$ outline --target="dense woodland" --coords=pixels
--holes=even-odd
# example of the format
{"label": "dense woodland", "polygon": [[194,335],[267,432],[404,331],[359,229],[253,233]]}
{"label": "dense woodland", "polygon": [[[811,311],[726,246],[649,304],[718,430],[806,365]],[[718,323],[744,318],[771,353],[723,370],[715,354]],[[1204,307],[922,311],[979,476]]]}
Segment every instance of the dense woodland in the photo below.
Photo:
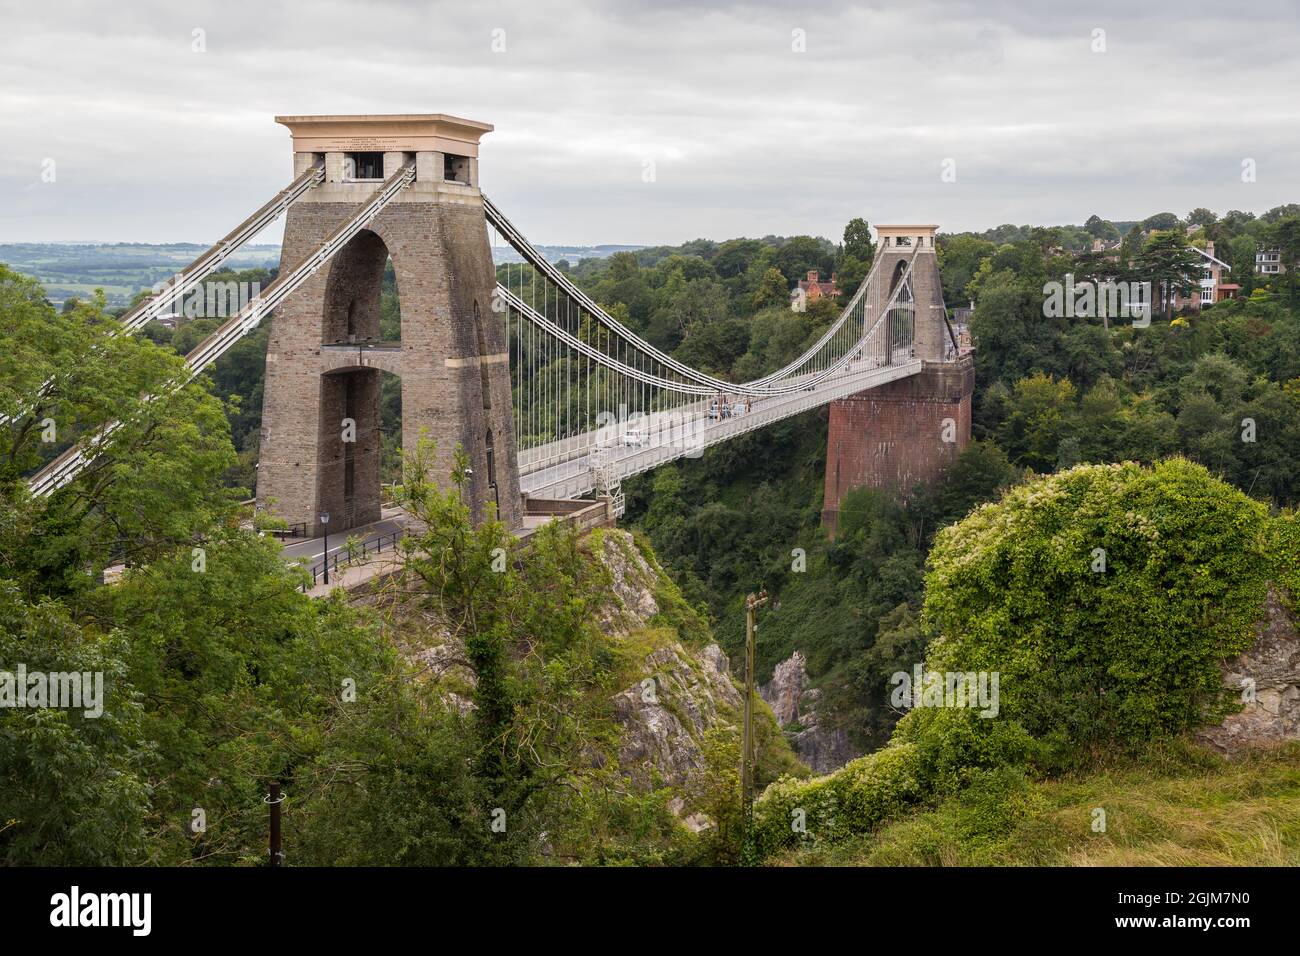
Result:
{"label": "dense woodland", "polygon": [[[1183,732],[1203,713],[1207,675],[1240,641],[1268,581],[1298,584],[1294,508],[1300,499],[1300,207],[1286,206],[1257,217],[1235,211],[1048,229],[1012,226],[940,237],[941,266],[947,305],[974,302],[975,439],[940,485],[893,496],[862,490],[845,502],[835,541],[820,530],[826,411],[761,430],[628,484],[629,521],[674,577],[663,624],[686,636],[713,632],[737,661],[746,592],[765,586],[775,598],[760,630],[760,677],[798,648],[826,696],[826,717],[847,726],[864,751],[892,742],[869,772],[898,785],[885,810],[972,785],[1007,786],[1007,775],[1062,773],[1100,745]],[[121,338],[100,301],[72,302],[56,313],[37,284],[0,266],[0,411],[10,413],[51,380],[38,413],[0,436],[0,658],[52,670],[104,670],[112,676],[106,719],[89,721],[52,711],[0,713],[0,859],[10,863],[249,863],[259,859],[266,782],[285,779],[293,791],[298,863],[735,862],[734,828],[694,839],[675,822],[667,791],[630,788],[590,755],[616,737],[607,697],[630,679],[626,660],[602,638],[596,606],[604,583],[573,536],[552,532],[505,573],[486,572],[493,549],[514,547],[499,524],[473,529],[456,492],[422,480],[422,449],[397,449],[400,398],[385,387],[386,465],[430,530],[409,545],[409,583],[430,615],[457,623],[476,677],[470,712],[450,706],[394,650],[404,624],[371,610],[304,598],[274,543],[240,527],[237,503],[253,483],[267,324],[239,344],[199,385],[148,405],[213,319]],[[960,647],[1015,600],[1041,608],[1080,587],[1074,577],[1007,579],[996,601],[963,569],[1043,546],[1053,528],[1024,525],[1023,540],[999,533],[984,502],[1013,520],[1042,489],[1068,503],[1048,517],[1066,523],[1079,513],[1109,534],[1133,511],[1159,512],[1173,487],[1188,510],[1160,512],[1160,527],[1202,544],[1191,562],[1231,539],[1237,560],[1188,564],[1193,580],[1216,579],[1192,604],[1153,602],[1149,614],[1195,635],[1194,653],[1161,666],[1190,668],[1174,692],[1138,680],[1098,711],[1042,708],[1042,699],[1095,699],[1108,678],[1094,659],[1039,678],[1045,658],[1023,661],[1025,683],[993,740],[975,740],[969,727],[911,718],[897,727],[881,690],[887,675],[923,659],[939,631]],[[846,297],[867,273],[874,254],[866,221],[853,219],[838,244],[809,236],[690,242],[561,267],[632,329],[688,364],[728,378],[751,379],[796,357],[838,313],[835,301],[791,312],[790,287],[811,268],[836,273]],[[1209,240],[1230,264],[1243,297],[1137,328],[1123,322],[1043,316],[1044,284],[1069,274],[1195,283],[1185,246]],[[27,498],[20,478],[50,453],[38,423],[47,414],[84,434],[117,417],[128,421],[102,465],[44,504]],[[736,814],[735,739],[720,740],[692,803],[720,822]],[[791,800],[814,799],[792,775],[764,796],[764,853],[788,848],[780,820]],[[1062,619],[1062,628],[1123,639],[1135,592],[1119,587],[1094,619]],[[1286,273],[1268,279],[1253,272],[1258,247],[1279,248]],[[399,298],[390,274],[382,296],[385,329],[397,328]],[[1089,252],[1093,238],[1122,239],[1117,257],[1101,261]],[[488,821],[503,808],[518,839],[494,840]],[[101,587],[101,570],[118,561],[130,566],[122,584]],[[774,748],[759,779],[767,784],[788,768]],[[1159,698],[1154,711],[1126,709],[1144,693]],[[353,705],[339,702],[343,681],[363,690]],[[269,283],[269,271],[213,277]],[[201,836],[190,825],[196,807],[212,822]],[[1254,441],[1241,440],[1245,418],[1254,420]],[[1074,467],[1135,461],[1121,470]],[[1219,606],[1214,623],[1195,612]],[[1139,580],[1154,593],[1168,582]]]}
{"label": "dense woodland", "polygon": [[[733,660],[741,649],[744,593],[764,585],[778,597],[758,647],[762,674],[798,649],[830,696],[833,712],[867,748],[883,742],[894,719],[872,688],[920,654],[927,641],[919,622],[926,557],[935,533],[1010,485],[1083,462],[1154,461],[1183,454],[1272,508],[1296,507],[1300,488],[1300,295],[1294,265],[1300,255],[1300,208],[1291,204],[1255,217],[1234,210],[1221,219],[1200,208],[1183,220],[1166,212],[1139,222],[1111,223],[1092,216],[1083,227],[1041,228],[1002,226],[983,234],[940,235],[941,270],[947,304],[975,302],[971,329],[976,348],[975,438],[943,483],[899,498],[863,491],[847,504],[841,536],[829,543],[819,529],[825,454],[825,412],[782,423],[636,480],[628,489],[631,512],[692,598],[708,606]],[[873,257],[864,222],[854,220],[837,249],[793,239],[784,246],[751,240],[689,244],[678,251],[651,250],[604,264],[585,261],[579,275],[605,305],[625,305],[632,326],[662,347],[719,375],[747,379],[796,357],[822,328],[816,315],[789,312],[776,281],[765,309],[763,277],[776,267],[787,287],[809,267],[860,278]],[[1243,298],[1140,327],[1096,319],[1044,317],[1044,284],[1066,275],[1157,282],[1179,258],[1178,243],[1161,257],[1147,252],[1169,236],[1191,245],[1213,240]],[[1267,279],[1254,272],[1256,248],[1278,248],[1289,271]],[[691,313],[692,287],[714,288],[715,315]],[[1090,251],[1093,239],[1122,239],[1118,256],[1103,264]],[[1185,288],[1200,274],[1194,263],[1170,281]],[[675,260],[685,249],[704,260],[679,270]],[[793,572],[795,547],[807,552],[807,572]],[[1256,424],[1256,442],[1242,442],[1242,420]]]}

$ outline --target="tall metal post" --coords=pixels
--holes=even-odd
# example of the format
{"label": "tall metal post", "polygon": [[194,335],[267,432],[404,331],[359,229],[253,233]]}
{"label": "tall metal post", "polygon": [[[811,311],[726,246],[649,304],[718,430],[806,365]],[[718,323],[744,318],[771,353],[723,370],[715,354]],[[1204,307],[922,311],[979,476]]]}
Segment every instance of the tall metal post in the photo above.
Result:
{"label": "tall metal post", "polygon": [[330,518],[329,512],[324,511],[319,514],[319,519],[322,526],[324,537],[324,554],[323,559],[324,585],[329,586],[329,556],[328,533],[328,525]]}
{"label": "tall metal post", "polygon": [[270,811],[269,866],[278,867],[283,859],[281,825],[281,804],[283,800],[281,793],[281,785],[278,781],[270,784],[270,793],[266,801],[269,805]]}
{"label": "tall metal post", "polygon": [[742,770],[742,791],[744,826],[742,862],[751,863],[757,858],[753,841],[753,800],[755,753],[753,723],[755,637],[756,627],[756,609],[766,603],[768,597],[765,590],[756,595],[751,594],[746,597],[746,632],[745,693],[743,709]]}

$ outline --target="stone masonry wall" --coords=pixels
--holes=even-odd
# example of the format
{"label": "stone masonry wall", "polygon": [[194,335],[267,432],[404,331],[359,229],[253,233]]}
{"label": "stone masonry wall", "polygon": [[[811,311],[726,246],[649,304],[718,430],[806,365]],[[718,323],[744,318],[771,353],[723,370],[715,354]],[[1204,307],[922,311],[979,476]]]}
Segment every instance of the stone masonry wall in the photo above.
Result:
{"label": "stone masonry wall", "polygon": [[[411,449],[423,430],[437,443],[436,473],[444,484],[449,478],[453,452],[458,443],[468,452],[473,473],[467,495],[477,521],[485,516],[488,502],[499,502],[500,516],[511,528],[521,523],[508,365],[501,321],[491,307],[495,278],[479,191],[468,186],[416,183],[385,209],[351,244],[277,309],[269,344],[257,503],[291,522],[305,521],[317,534],[319,509],[336,510],[342,501],[341,403],[346,390],[334,377],[360,375],[350,394],[366,408],[357,415],[358,445],[353,451],[357,496],[352,525],[378,518],[378,372],[366,368],[364,353],[357,353],[353,369],[337,353],[322,355],[322,343],[338,341],[339,321],[345,328],[349,289],[357,294],[356,314],[364,336],[374,324],[372,313],[385,251],[393,260],[402,315],[401,352],[384,358],[383,366],[402,377],[403,445]],[[282,274],[300,262],[372,192],[374,187],[329,183],[289,209],[282,252]],[[489,474],[486,439],[490,428],[494,450],[493,474]],[[331,520],[330,532],[346,530]]]}
{"label": "stone masonry wall", "polygon": [[926,363],[920,374],[835,401],[830,404],[823,523],[834,534],[841,500],[849,491],[863,486],[908,491],[917,483],[934,483],[971,438],[971,404],[974,385],[973,365],[968,357],[952,364]]}

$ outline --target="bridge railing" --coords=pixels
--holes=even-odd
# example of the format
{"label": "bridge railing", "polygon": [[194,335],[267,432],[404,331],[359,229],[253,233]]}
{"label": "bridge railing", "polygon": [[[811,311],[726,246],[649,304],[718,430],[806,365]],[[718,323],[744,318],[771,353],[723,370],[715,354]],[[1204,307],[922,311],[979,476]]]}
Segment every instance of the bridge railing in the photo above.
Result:
{"label": "bridge railing", "polygon": [[326,577],[327,572],[337,573],[340,567],[345,569],[354,564],[364,563],[372,556],[382,554],[385,550],[396,551],[399,543],[405,536],[405,531],[399,530],[385,533],[351,546],[345,544],[333,555],[325,555],[321,560],[306,568],[311,576],[311,585],[304,584],[299,588],[304,592],[311,590]]}

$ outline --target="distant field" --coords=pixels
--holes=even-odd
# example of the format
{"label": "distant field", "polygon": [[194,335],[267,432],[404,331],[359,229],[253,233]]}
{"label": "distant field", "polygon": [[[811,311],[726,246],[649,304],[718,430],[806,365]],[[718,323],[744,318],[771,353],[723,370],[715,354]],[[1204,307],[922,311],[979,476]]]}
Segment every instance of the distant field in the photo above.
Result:
{"label": "distant field", "polygon": [[[160,244],[137,244],[15,243],[0,245],[0,261],[20,272],[38,279],[45,287],[48,298],[58,306],[71,297],[85,298],[102,288],[111,308],[125,307],[137,293],[173,276],[206,250],[206,246],[190,243]],[[635,251],[642,246],[601,245],[597,246],[537,246],[538,250],[552,262],[567,259],[572,265],[584,258],[604,258],[618,251]],[[232,270],[278,266],[280,254],[279,244],[247,245],[226,261]],[[509,245],[492,249],[495,263],[522,261]]]}
{"label": "distant field", "polygon": [[[191,243],[159,244],[133,244],[16,243],[0,245],[0,260],[19,272],[32,276],[43,284],[50,300],[59,306],[69,297],[86,297],[103,288],[110,307],[126,306],[135,294],[171,277],[199,256],[208,247]],[[280,245],[255,244],[244,247],[227,260],[228,267],[235,270],[279,266]]]}

